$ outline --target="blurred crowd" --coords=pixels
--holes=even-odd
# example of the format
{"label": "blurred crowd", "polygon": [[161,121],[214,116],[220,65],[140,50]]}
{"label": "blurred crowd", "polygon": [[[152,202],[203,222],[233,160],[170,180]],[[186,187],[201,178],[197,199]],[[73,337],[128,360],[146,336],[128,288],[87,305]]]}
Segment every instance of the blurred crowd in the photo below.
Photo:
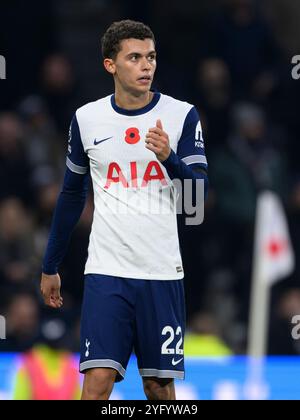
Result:
{"label": "blurred crowd", "polygon": [[[77,352],[84,269],[94,201],[89,197],[85,210],[73,234],[69,249],[61,268],[64,307],[56,312],[43,306],[39,290],[41,264],[48,237],[51,220],[64,173],[69,124],[76,108],[112,92],[112,82],[102,69],[100,53],[100,36],[112,21],[127,18],[139,19],[149,24],[157,37],[158,65],[155,89],[195,104],[201,116],[209,165],[210,190],[203,225],[190,227],[179,221],[181,247],[186,276],[187,317],[190,333],[218,338],[216,349],[225,354],[246,352],[256,198],[259,192],[265,189],[276,191],[282,199],[287,212],[297,263],[300,255],[300,172],[298,160],[300,124],[297,105],[300,94],[300,83],[291,78],[291,57],[300,52],[300,43],[289,44],[292,28],[284,29],[279,2],[246,0],[184,1],[175,0],[171,2],[144,1],[141,7],[137,1],[97,0],[69,0],[40,2],[30,0],[25,3],[13,0],[1,6],[0,53],[7,59],[7,81],[0,81],[0,313],[7,319],[7,339],[0,342],[0,351],[26,351],[41,339],[44,323],[55,317],[65,322],[64,347]],[[269,354],[300,354],[300,347],[291,337],[291,316],[300,313],[299,265],[292,275],[273,287],[269,346]],[[286,1],[284,10],[291,13],[292,2]]]}

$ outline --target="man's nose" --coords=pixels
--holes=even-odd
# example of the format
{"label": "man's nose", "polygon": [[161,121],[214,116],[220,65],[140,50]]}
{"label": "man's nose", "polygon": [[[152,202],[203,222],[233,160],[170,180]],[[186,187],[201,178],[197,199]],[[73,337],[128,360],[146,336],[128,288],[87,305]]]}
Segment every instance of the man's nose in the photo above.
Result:
{"label": "man's nose", "polygon": [[149,61],[145,56],[142,61],[142,69],[144,70],[148,69],[147,70],[151,68],[151,65]]}

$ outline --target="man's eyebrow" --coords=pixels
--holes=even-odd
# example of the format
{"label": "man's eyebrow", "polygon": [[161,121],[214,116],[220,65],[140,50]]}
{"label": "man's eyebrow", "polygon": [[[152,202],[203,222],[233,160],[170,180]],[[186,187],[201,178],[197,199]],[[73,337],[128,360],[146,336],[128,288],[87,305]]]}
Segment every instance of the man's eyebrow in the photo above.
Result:
{"label": "man's eyebrow", "polygon": [[[126,57],[134,56],[135,55],[139,57],[143,55],[142,54],[137,52],[132,52],[128,54],[127,53]],[[154,55],[152,54],[156,55],[156,51],[154,50],[152,51],[151,51],[144,55],[146,55],[146,56],[150,55]]]}

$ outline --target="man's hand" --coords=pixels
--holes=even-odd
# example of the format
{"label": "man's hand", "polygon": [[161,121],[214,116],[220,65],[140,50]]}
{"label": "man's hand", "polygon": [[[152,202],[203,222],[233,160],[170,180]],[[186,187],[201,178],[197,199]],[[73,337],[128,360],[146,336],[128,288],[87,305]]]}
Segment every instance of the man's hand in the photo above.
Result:
{"label": "man's hand", "polygon": [[157,159],[161,162],[165,161],[169,156],[171,152],[171,148],[170,147],[168,134],[163,131],[161,120],[157,120],[156,127],[150,128],[146,136],[146,148],[152,151],[156,154]]}
{"label": "man's hand", "polygon": [[63,304],[63,300],[60,294],[61,282],[61,280],[59,274],[49,275],[42,273],[41,284],[41,291],[45,304],[53,308],[60,308]]}

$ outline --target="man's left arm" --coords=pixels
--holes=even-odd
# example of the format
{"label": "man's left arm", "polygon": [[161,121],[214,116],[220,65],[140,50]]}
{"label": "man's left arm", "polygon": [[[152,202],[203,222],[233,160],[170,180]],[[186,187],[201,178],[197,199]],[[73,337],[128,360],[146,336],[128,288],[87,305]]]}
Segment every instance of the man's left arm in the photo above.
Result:
{"label": "man's left arm", "polygon": [[183,181],[188,178],[192,180],[193,189],[195,189],[197,180],[204,180],[204,186],[205,198],[207,195],[208,189],[207,160],[205,155],[205,151],[200,120],[197,110],[193,107],[189,112],[185,119],[181,136],[178,145],[176,154],[170,147],[168,134],[164,131],[160,120],[157,121],[156,127],[149,129],[146,138],[146,148],[153,151],[156,155],[158,159],[166,169],[171,179],[179,179]]}

